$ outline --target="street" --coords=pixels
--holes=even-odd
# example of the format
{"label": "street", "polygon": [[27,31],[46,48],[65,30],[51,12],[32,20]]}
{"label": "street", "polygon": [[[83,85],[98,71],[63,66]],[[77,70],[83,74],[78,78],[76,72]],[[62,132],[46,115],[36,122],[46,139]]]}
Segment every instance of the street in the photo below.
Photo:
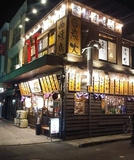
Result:
{"label": "street", "polygon": [[125,141],[120,141],[108,143],[105,143],[93,146],[82,148],[75,147],[69,144],[65,141],[57,142],[45,143],[24,145],[4,146],[0,146],[0,160],[76,160],[74,159],[81,160],[118,160],[122,159],[127,160],[133,160],[134,158],[134,145],[130,144],[130,140],[123,140]]}

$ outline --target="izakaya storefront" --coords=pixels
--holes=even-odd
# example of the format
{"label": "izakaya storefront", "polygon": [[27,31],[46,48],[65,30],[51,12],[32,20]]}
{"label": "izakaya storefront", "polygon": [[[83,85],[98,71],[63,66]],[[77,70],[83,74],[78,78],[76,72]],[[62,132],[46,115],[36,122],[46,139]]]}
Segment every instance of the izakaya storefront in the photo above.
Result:
{"label": "izakaya storefront", "polygon": [[[32,79],[24,82],[19,83],[19,87],[21,95],[21,102],[23,105],[23,110],[27,112],[28,125],[32,128],[34,128],[38,129],[37,133],[35,134],[44,134],[44,132],[41,132],[42,126],[46,126],[49,127],[49,130],[51,134],[58,134],[61,139],[61,127],[60,129],[62,106],[62,96],[61,85],[62,87],[61,80],[61,75],[62,71],[58,71],[58,73],[49,74],[45,76],[40,76],[42,77]],[[40,125],[40,128],[36,128],[39,127]],[[47,134],[49,133],[47,132],[46,132]]]}

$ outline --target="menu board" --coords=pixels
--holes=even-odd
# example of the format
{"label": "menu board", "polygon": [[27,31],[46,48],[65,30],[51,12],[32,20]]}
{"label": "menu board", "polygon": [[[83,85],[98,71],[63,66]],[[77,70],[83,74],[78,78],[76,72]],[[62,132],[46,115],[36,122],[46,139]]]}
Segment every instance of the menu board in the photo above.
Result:
{"label": "menu board", "polygon": [[105,80],[104,84],[105,82],[104,86],[106,87],[104,87],[105,91],[105,93],[109,93],[109,85],[110,81],[109,78],[105,78]]}
{"label": "menu board", "polygon": [[50,133],[52,134],[59,133],[59,118],[51,118],[50,121]]}
{"label": "menu board", "polygon": [[119,89],[120,91],[121,96],[123,93],[123,80],[120,80],[120,82],[119,88],[121,89]]}
{"label": "menu board", "polygon": [[98,86],[99,83],[98,78],[93,78],[93,88],[94,92],[97,92],[95,93],[99,92],[99,84]]}
{"label": "menu board", "polygon": [[104,93],[104,78],[102,77],[100,77],[100,81],[99,90],[100,93]]}
{"label": "menu board", "polygon": [[81,74],[77,73],[76,74],[76,91],[80,91],[81,89]]}
{"label": "menu board", "polygon": [[129,85],[128,87],[128,81],[124,81],[123,84],[124,91],[123,91],[125,96],[126,95],[128,94],[128,89]]}
{"label": "menu board", "polygon": [[129,95],[133,95],[133,82],[129,82]]}
{"label": "menu board", "polygon": [[74,91],[75,90],[74,87],[75,74],[72,72],[70,72],[69,75],[69,91]]}
{"label": "menu board", "polygon": [[28,95],[30,92],[31,91],[27,89],[30,89],[27,87],[30,87],[26,85],[28,84],[24,82],[25,83],[20,83],[19,86],[20,91],[21,95]]}
{"label": "menu board", "polygon": [[110,79],[110,94],[114,94],[114,88],[115,90],[114,81],[113,79]]}
{"label": "menu board", "polygon": [[115,94],[119,94],[119,79],[116,79],[115,82]]}

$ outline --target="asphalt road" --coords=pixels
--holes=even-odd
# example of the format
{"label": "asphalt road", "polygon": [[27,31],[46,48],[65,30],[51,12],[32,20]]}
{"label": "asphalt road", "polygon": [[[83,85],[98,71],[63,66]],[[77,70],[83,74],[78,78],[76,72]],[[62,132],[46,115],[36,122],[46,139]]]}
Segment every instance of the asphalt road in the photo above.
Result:
{"label": "asphalt road", "polygon": [[32,144],[27,145],[1,146],[0,147],[0,160],[77,160],[118,160],[122,159],[127,160],[133,160],[134,158],[134,145],[130,144],[130,140],[123,140],[125,141],[120,141],[108,143],[101,144],[93,146],[82,148],[75,147],[69,144],[64,141],[58,142],[45,143],[37,144],[32,145]]}

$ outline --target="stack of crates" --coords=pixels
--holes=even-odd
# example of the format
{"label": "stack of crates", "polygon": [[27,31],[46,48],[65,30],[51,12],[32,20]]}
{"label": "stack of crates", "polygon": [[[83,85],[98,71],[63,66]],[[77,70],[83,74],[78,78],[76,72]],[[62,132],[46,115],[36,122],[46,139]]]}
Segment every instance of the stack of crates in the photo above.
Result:
{"label": "stack of crates", "polygon": [[16,118],[14,118],[14,125],[21,128],[27,128],[28,125],[27,112],[23,110],[17,110],[16,113]]}

